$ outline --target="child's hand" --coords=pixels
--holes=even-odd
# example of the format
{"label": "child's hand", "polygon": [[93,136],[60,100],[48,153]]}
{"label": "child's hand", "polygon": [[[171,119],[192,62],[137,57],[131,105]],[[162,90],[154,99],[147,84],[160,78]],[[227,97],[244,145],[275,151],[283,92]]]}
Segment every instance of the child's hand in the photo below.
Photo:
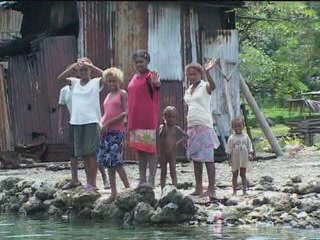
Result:
{"label": "child's hand", "polygon": [[110,126],[110,123],[107,121],[101,128],[101,132],[104,134],[106,134],[107,133]]}
{"label": "child's hand", "polygon": [[249,153],[249,161],[253,161],[254,158],[253,153]]}
{"label": "child's hand", "polygon": [[214,58],[212,59],[206,63],[205,62],[205,66],[203,67],[205,67],[205,71],[207,72],[213,68],[216,64],[217,63],[217,59]]}

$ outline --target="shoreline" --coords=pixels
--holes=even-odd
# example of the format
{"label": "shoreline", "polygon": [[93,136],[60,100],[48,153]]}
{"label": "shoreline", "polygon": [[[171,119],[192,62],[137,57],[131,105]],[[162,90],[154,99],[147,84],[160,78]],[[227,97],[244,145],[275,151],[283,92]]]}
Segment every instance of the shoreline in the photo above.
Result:
{"label": "shoreline", "polygon": [[[64,217],[68,215],[86,218],[121,219],[121,224],[151,224],[183,222],[194,225],[202,223],[210,224],[218,222],[232,226],[248,224],[269,224],[277,226],[288,226],[307,229],[320,228],[320,186],[320,164],[318,158],[319,152],[312,148],[307,148],[292,156],[287,155],[273,160],[253,162],[252,170],[247,174],[251,185],[248,191],[249,196],[242,196],[242,190],[238,191],[238,196],[232,197],[231,178],[231,172],[227,163],[217,163],[217,195],[219,202],[209,203],[202,199],[188,196],[193,190],[193,172],[191,163],[185,163],[177,164],[177,174],[181,189],[175,190],[171,187],[167,187],[167,198],[161,206],[157,205],[163,198],[160,194],[159,179],[157,179],[155,190],[142,192],[127,191],[123,192],[123,187],[117,176],[121,205],[132,201],[130,209],[116,204],[104,204],[105,199],[109,196],[110,190],[103,189],[102,180],[99,171],[97,178],[99,193],[95,194],[88,194],[79,189],[71,192],[58,190],[60,185],[70,176],[70,171],[64,170],[55,172],[42,169],[32,169],[0,170],[0,185],[2,189],[4,180],[11,175],[11,182],[0,195],[0,210],[21,214],[25,208],[28,216],[38,211],[49,216]],[[128,177],[134,188],[138,180],[138,172],[137,165],[126,165]],[[79,170],[80,180],[84,183],[84,170]],[[188,202],[189,209],[182,209],[186,204],[183,199]],[[24,181],[12,180],[17,177]],[[141,196],[147,199],[146,201],[141,200]],[[206,175],[204,170],[204,180],[206,180]],[[74,196],[68,199],[67,195]],[[194,204],[189,203],[190,198]],[[168,177],[167,183],[171,182]],[[146,219],[141,217],[147,215]],[[176,215],[176,219],[171,217]]]}

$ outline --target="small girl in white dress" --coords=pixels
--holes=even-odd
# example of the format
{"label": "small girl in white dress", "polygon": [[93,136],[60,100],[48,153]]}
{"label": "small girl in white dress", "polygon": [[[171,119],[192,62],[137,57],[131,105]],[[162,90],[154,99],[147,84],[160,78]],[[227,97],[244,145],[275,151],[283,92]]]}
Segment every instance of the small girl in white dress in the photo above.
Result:
{"label": "small girl in white dress", "polygon": [[233,195],[236,195],[237,191],[237,179],[240,170],[240,175],[242,180],[243,194],[246,195],[247,186],[246,175],[247,168],[249,167],[249,163],[253,158],[253,152],[252,143],[248,135],[242,132],[244,125],[244,121],[242,117],[238,117],[232,121],[232,129],[234,130],[234,134],[233,134],[228,138],[228,142],[226,148],[226,152],[228,156],[230,166],[232,166],[232,172],[233,176],[232,179],[233,191]]}

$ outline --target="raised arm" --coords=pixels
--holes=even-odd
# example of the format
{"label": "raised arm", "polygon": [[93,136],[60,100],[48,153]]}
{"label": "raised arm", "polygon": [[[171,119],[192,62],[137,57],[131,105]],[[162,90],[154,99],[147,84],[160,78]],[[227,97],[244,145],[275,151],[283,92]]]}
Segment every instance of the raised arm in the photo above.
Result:
{"label": "raised arm", "polygon": [[68,78],[77,74],[77,71],[78,63],[75,63],[71,65],[64,71],[58,76],[58,80],[61,81],[68,81]]}
{"label": "raised arm", "polygon": [[154,87],[156,88],[160,88],[161,84],[160,78],[159,74],[155,71],[150,72],[152,73],[151,79]]}
{"label": "raised arm", "polygon": [[206,76],[208,81],[207,86],[207,90],[210,95],[213,90],[214,90],[216,86],[211,76],[210,75],[209,71],[216,65],[217,61],[217,59],[214,59],[210,60],[210,61],[206,63],[204,69],[205,67]]}

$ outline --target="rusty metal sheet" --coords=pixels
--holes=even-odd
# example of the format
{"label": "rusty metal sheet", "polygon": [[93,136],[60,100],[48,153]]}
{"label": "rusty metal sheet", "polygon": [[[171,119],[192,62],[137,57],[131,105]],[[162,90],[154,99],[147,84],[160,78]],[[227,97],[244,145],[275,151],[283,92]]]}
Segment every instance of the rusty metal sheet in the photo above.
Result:
{"label": "rusty metal sheet", "polygon": [[80,25],[78,41],[78,57],[87,57],[91,59],[95,65],[102,69],[104,69],[112,65],[114,61],[113,55],[114,37],[114,26],[115,2],[111,1],[78,1],[77,5],[79,16],[79,21]]}
{"label": "rusty metal sheet", "polygon": [[4,69],[2,65],[0,65],[0,103],[1,101],[0,110],[0,151],[8,151],[13,149],[12,135],[10,125],[9,111],[7,100],[7,89],[5,76]]}
{"label": "rusty metal sheet", "polygon": [[150,68],[158,71],[163,80],[172,81],[176,80],[181,81],[183,78],[183,59],[181,29],[181,6],[173,3],[165,3],[160,4],[155,3],[149,4],[148,13],[148,35],[149,33],[148,42],[148,50],[151,57]]}
{"label": "rusty metal sheet", "polygon": [[[202,35],[202,48],[203,64],[204,62],[204,58],[218,58],[222,60],[221,64],[217,65],[210,73],[216,84],[216,88],[212,94],[211,109],[214,115],[218,114],[216,121],[221,131],[224,136],[229,136],[231,132],[231,120],[229,115],[226,93],[230,92],[231,100],[231,104],[233,108],[233,116],[238,116],[240,113],[240,86],[239,69],[236,65],[239,59],[238,44],[238,34],[237,30],[214,30],[210,31],[204,31]],[[232,75],[228,82],[222,74],[227,75]]]}
{"label": "rusty metal sheet", "polygon": [[125,81],[125,86],[127,86],[128,82],[135,73],[134,64],[133,66],[132,56],[135,51],[139,49],[148,49],[148,23],[147,8],[145,3],[139,2],[119,1],[121,2],[117,2],[116,14],[116,18],[115,39],[115,66],[118,67],[124,71]]}
{"label": "rusty metal sheet", "polygon": [[[57,111],[59,91],[62,86],[58,81],[57,77],[65,68],[68,65],[75,61],[76,57],[76,41],[74,37],[70,36],[52,37],[40,40],[38,44],[39,50],[28,55],[17,56],[9,58],[8,96],[10,104],[10,113],[13,125],[12,129],[14,137],[15,144],[29,144],[44,140],[48,143],[61,143],[62,141],[58,136],[58,111]],[[67,130],[67,121],[65,121],[65,126]]]}

